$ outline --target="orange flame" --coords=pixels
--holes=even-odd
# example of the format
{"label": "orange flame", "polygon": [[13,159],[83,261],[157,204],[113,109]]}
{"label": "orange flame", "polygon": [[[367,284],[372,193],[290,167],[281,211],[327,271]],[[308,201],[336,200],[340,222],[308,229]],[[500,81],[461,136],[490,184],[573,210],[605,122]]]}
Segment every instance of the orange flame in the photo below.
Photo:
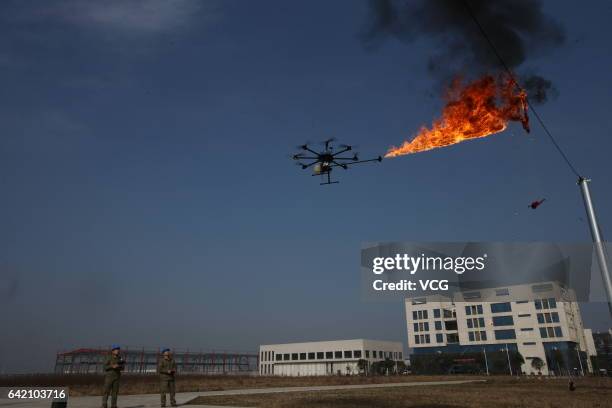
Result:
{"label": "orange flame", "polygon": [[486,75],[464,86],[459,78],[453,81],[445,97],[447,101],[440,118],[434,121],[430,129],[423,126],[417,135],[410,141],[406,141],[399,147],[391,147],[384,157],[395,157],[420,152],[451,145],[467,140],[485,137],[505,130],[509,121],[518,121],[522,123],[524,129],[529,132],[529,119],[527,113],[527,97],[526,92],[518,87],[513,79],[506,75],[496,80],[493,76]]}

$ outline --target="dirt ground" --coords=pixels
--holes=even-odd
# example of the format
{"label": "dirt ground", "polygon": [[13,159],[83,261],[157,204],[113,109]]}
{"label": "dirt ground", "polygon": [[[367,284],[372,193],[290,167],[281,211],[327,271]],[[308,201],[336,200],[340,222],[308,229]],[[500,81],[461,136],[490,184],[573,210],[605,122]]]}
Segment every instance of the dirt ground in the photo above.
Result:
{"label": "dirt ground", "polygon": [[[576,381],[577,387],[576,391],[569,391],[567,379],[547,379],[529,378],[513,379],[501,377],[490,379],[485,383],[455,385],[405,387],[359,390],[313,392],[305,392],[244,396],[202,397],[193,400],[190,404],[205,404],[232,405],[245,407],[294,408],[352,408],[369,407],[392,408],[402,407],[419,408],[521,408],[529,407],[546,408],[595,408],[612,407],[612,378],[583,378]],[[457,378],[452,376],[444,379],[452,380]],[[424,377],[413,377],[425,381]]]}
{"label": "dirt ground", "polygon": [[[235,376],[186,375],[177,377],[177,392],[212,391],[246,388],[284,387],[325,385],[336,385],[367,384],[412,381],[432,381],[444,379],[451,379],[456,380],[468,378],[477,378],[473,376],[453,376],[449,377],[437,376],[374,376],[370,377],[350,376],[308,377],[276,377],[254,376]],[[68,387],[71,396],[90,396],[101,395],[103,382],[103,375],[24,375],[0,377],[0,387],[19,386],[23,387],[32,386],[58,386]],[[159,393],[159,379],[157,375],[140,375],[124,374],[120,380],[120,395]]]}

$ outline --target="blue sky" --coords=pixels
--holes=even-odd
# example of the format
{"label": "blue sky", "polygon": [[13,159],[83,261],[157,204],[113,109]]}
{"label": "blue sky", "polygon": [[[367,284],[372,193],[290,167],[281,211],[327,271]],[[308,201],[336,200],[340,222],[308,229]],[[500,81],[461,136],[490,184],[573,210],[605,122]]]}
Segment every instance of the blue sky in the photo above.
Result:
{"label": "blue sky", "polygon": [[[116,343],[138,346],[241,350],[254,350],[261,343],[357,337],[405,340],[403,305],[361,302],[358,273],[361,242],[375,241],[536,240],[585,241],[590,238],[576,181],[535,122],[529,136],[517,125],[494,137],[360,167],[338,176],[341,184],[322,187],[287,158],[297,144],[334,137],[359,146],[362,155],[376,155],[414,135],[421,125],[430,123],[440,111],[439,87],[427,74],[426,61],[433,44],[423,39],[407,45],[390,39],[367,51],[359,39],[369,8],[361,1],[260,2],[176,0],[97,3],[71,1],[7,1],[0,4],[0,122],[0,182],[2,186],[0,245],[2,328],[0,360],[4,371],[49,370],[56,350]],[[612,231],[612,174],[610,163],[612,60],[609,23],[612,8],[608,2],[586,2],[578,10],[571,2],[544,2],[546,12],[566,27],[567,44],[552,52],[530,59],[526,65],[552,79],[560,94],[538,110],[580,171],[593,179],[592,190],[604,233]],[[586,305],[585,324],[598,330],[611,326],[605,305]],[[548,200],[538,211],[527,211],[527,203],[545,196]]]}

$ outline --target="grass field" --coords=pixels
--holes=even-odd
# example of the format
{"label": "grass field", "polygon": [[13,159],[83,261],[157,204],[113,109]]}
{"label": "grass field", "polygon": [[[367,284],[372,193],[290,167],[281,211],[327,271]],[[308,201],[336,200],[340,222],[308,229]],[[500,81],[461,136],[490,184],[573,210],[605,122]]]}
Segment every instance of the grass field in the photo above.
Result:
{"label": "grass field", "polygon": [[[275,377],[253,376],[221,376],[186,375],[177,377],[177,392],[212,391],[246,388],[287,387],[323,385],[336,385],[367,384],[412,381],[431,381],[443,379],[456,379],[475,378],[471,376],[454,376],[450,377],[432,376],[375,376],[371,377],[349,376],[307,377]],[[0,387],[55,386],[69,387],[70,396],[102,395],[103,375],[20,375],[18,376],[6,376],[0,377]],[[141,375],[123,374],[120,383],[120,394],[124,395],[133,394],[146,394],[159,392],[159,377],[155,375]]]}
{"label": "grass field", "polygon": [[[535,407],[540,408],[595,408],[612,407],[612,379],[604,378],[586,378],[577,380],[577,388],[574,392],[568,390],[566,379],[544,379],[530,378],[513,379],[500,377],[491,379],[484,383],[453,385],[388,388],[344,391],[305,392],[236,396],[202,397],[193,400],[190,404],[206,404],[231,405],[245,407],[290,408],[364,408],[368,407],[395,408],[515,408]],[[453,376],[444,378],[450,380],[457,378]]]}

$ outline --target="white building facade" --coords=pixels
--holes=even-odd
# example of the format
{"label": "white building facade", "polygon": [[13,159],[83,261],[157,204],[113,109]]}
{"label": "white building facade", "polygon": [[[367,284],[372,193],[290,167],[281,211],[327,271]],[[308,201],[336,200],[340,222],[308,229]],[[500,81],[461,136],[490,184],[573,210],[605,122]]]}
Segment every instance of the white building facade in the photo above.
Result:
{"label": "white building facade", "polygon": [[376,362],[387,360],[391,360],[396,364],[403,361],[404,357],[402,343],[376,340],[356,339],[350,340],[325,341],[281,344],[261,345],[259,355],[259,375],[290,376],[355,375],[360,373],[359,360],[365,360],[368,366]]}
{"label": "white building facade", "polygon": [[[511,353],[518,351],[526,361],[519,367],[512,367],[511,361],[507,372],[533,374],[564,373],[568,370],[583,373],[592,371],[590,358],[592,338],[590,331],[584,330],[578,303],[574,301],[571,293],[553,281],[543,283],[496,288],[481,289],[456,293],[452,298],[441,296],[405,299],[408,336],[408,346],[413,349],[413,356],[448,353],[459,355],[482,355],[482,359],[487,359],[486,353],[507,352],[509,361]],[[532,362],[537,357],[545,364],[539,371],[533,367]]]}

